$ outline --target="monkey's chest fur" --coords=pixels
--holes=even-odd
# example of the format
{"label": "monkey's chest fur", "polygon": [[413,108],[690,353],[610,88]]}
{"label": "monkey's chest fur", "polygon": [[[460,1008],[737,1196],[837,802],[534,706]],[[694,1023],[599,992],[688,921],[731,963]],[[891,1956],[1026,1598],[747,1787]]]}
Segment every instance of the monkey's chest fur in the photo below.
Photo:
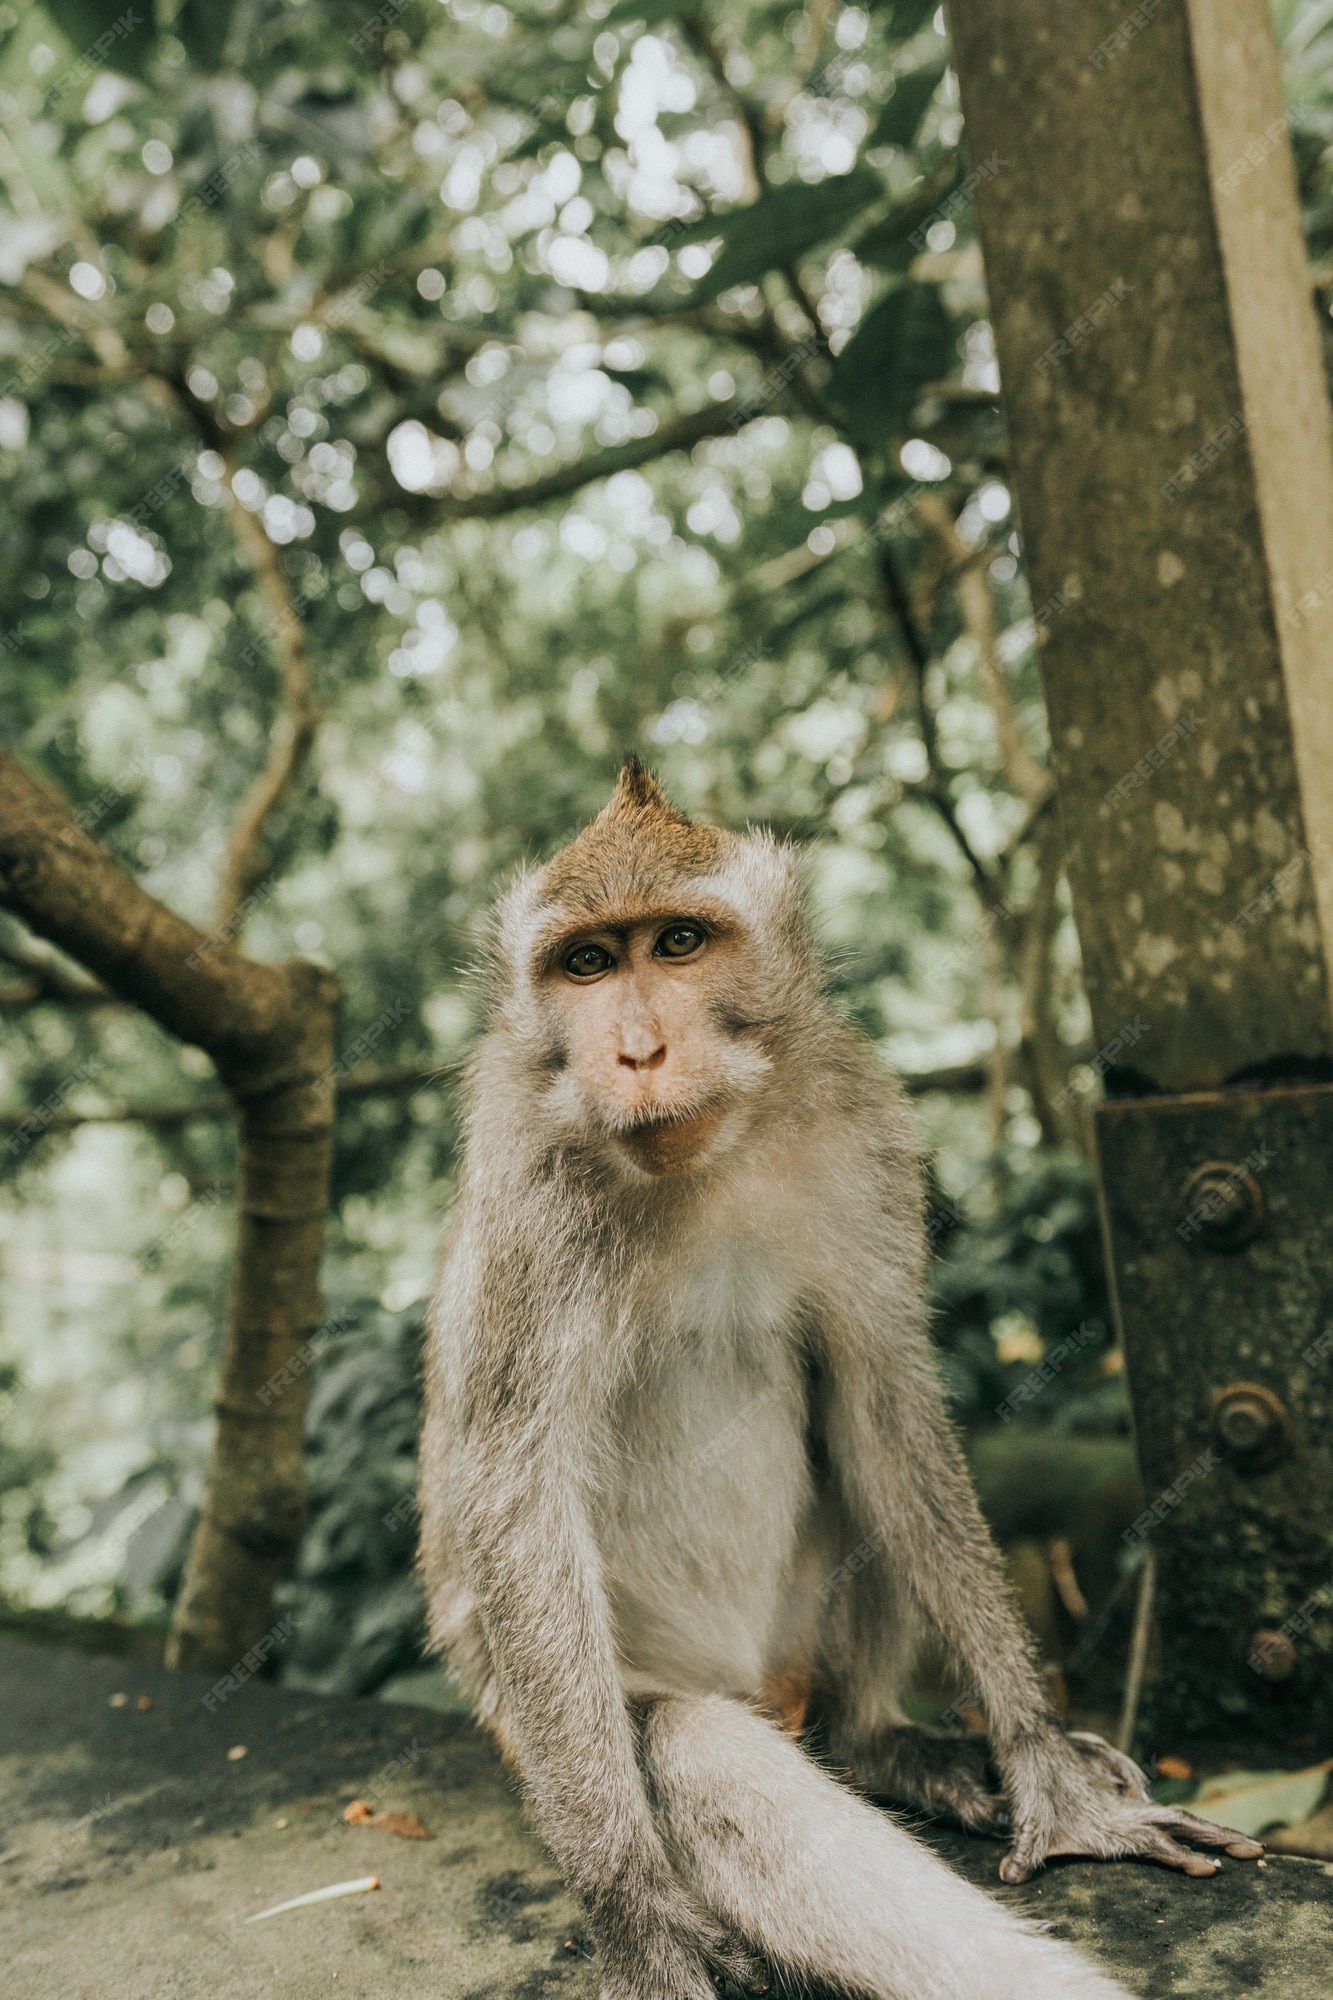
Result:
{"label": "monkey's chest fur", "polygon": [[836,1533],[809,1440],[809,1394],[797,1288],[771,1257],[752,1244],[722,1240],[702,1251],[685,1278],[640,1308],[635,1368],[612,1408],[594,1509],[594,1524],[625,1685],[631,1692],[714,1691],[751,1696],[809,1668],[817,1639],[819,1580],[831,1568]]}

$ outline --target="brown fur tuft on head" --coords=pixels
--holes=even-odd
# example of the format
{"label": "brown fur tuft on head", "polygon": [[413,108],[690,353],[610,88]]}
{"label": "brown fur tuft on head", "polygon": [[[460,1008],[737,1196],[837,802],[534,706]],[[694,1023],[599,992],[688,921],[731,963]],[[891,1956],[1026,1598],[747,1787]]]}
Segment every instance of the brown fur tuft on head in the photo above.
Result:
{"label": "brown fur tuft on head", "polygon": [[643,762],[636,752],[630,751],[625,755],[612,796],[599,818],[621,817],[641,811],[661,812],[677,819],[686,818],[671,802],[656,776]]}
{"label": "brown fur tuft on head", "polygon": [[541,896],[595,921],[601,912],[614,912],[619,920],[635,908],[659,906],[674,884],[710,870],[720,860],[727,837],[711,826],[691,819],[673,804],[654,775],[634,752],[626,756],[609,802],[592,822],[541,871]]}

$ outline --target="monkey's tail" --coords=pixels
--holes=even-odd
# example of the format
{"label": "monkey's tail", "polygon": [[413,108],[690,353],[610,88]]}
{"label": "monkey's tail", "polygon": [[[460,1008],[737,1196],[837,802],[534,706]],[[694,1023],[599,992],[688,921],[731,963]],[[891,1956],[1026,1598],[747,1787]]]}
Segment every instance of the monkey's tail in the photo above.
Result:
{"label": "monkey's tail", "polygon": [[711,1909],[781,1970],[828,1981],[877,2000],[1130,2000],[1126,1987],[960,1878],[892,1818],[851,1793],[811,1761],[794,1742],[740,1703],[718,1696],[668,1696],[651,1703],[643,1727],[644,1772],[660,1830],[677,1872]]}

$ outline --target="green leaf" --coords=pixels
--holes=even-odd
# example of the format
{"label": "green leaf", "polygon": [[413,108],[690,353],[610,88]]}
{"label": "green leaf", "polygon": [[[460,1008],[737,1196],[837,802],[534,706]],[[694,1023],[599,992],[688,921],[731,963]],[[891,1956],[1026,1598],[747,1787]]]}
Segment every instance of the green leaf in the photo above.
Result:
{"label": "green leaf", "polygon": [[841,408],[855,440],[864,446],[876,446],[903,434],[924,384],[947,376],[955,358],[950,323],[936,286],[906,281],[893,287],[870,311],[834,365],[827,391]]}
{"label": "green leaf", "polygon": [[899,75],[895,80],[893,92],[882,108],[868,141],[871,148],[892,144],[905,148],[912,143],[944,73],[943,61]]}
{"label": "green leaf", "polygon": [[700,297],[712,297],[734,285],[753,282],[772,269],[784,267],[845,228],[866,209],[885,197],[884,181],[869,168],[859,167],[847,175],[831,177],[814,185],[796,182],[764,191],[752,205],[718,218],[704,218],[679,234],[678,243],[722,237],[722,251],[698,287]]}
{"label": "green leaf", "polygon": [[[127,8],[124,0],[44,0],[44,11],[80,58],[93,66],[129,75],[142,75],[147,65],[159,23],[153,0],[143,0],[135,7]],[[52,71],[53,79],[62,72]]]}
{"label": "green leaf", "polygon": [[1191,1811],[1254,1838],[1275,1825],[1296,1823],[1309,1817],[1320,1803],[1328,1784],[1330,1763],[1326,1762],[1294,1772],[1232,1772],[1207,1780],[1189,1806]]}

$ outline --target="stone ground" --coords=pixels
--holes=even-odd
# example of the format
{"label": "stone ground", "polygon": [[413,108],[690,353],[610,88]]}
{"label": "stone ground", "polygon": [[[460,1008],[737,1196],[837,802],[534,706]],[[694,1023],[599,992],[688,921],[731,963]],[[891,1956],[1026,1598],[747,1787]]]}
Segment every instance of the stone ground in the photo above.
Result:
{"label": "stone ground", "polygon": [[[542,1848],[522,1826],[512,1791],[489,1748],[463,1716],[384,1702],[333,1700],[250,1682],[211,1714],[203,1704],[209,1678],[23,1644],[0,1643],[0,1987],[8,2000],[405,2000],[591,2000],[597,1987],[572,1908]],[[1219,1878],[1198,1884],[1149,1867],[1061,1865],[1020,1893],[997,1888],[998,1845],[940,1831],[930,1837],[966,1874],[1037,1912],[1121,1974],[1142,2000],[1233,1995],[1259,2000],[1325,2000],[1333,1990],[1333,1864],[1273,1856],[1261,1868],[1227,1861]],[[435,1838],[414,1841],[341,1821],[351,1798],[419,1814]],[[375,1873],[380,1889],[248,1925],[243,1919],[286,1897]]]}

